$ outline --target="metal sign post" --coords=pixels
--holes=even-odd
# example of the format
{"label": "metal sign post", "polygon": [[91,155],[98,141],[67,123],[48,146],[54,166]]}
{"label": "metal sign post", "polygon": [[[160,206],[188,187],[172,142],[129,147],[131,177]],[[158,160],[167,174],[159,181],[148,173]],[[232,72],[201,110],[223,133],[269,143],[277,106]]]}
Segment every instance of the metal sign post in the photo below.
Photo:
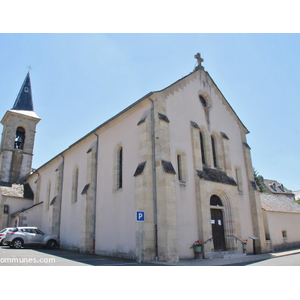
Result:
{"label": "metal sign post", "polygon": [[256,255],[256,248],[255,241],[258,240],[259,240],[259,238],[254,236],[249,236],[249,239],[250,237],[253,241],[253,254]]}
{"label": "metal sign post", "polygon": [[142,259],[141,251],[142,245],[142,222],[146,221],[145,220],[145,212],[143,211],[137,211],[136,214],[136,221],[139,222],[139,258],[138,262],[141,263]]}

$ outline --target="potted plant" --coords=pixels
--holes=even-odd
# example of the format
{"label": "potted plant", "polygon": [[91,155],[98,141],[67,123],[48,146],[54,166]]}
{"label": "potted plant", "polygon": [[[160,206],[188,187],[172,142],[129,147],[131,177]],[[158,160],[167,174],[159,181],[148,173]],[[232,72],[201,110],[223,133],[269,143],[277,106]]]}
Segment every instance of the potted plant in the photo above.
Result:
{"label": "potted plant", "polygon": [[193,248],[195,253],[201,253],[201,250],[202,246],[199,240],[198,240],[196,241],[195,241],[191,247],[190,248],[190,249]]}
{"label": "potted plant", "polygon": [[244,239],[242,243],[243,253],[247,252],[246,251],[247,247],[247,239],[245,241]]}

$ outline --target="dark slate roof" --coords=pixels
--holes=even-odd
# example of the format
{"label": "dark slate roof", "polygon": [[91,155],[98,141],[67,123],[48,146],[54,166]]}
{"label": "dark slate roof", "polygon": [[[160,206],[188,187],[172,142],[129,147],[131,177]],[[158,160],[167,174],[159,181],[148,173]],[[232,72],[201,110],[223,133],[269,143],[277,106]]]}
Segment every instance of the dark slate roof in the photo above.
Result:
{"label": "dark slate roof", "polygon": [[237,185],[235,181],[232,177],[230,177],[223,171],[216,169],[212,169],[207,167],[203,167],[203,171],[197,170],[198,176],[202,179],[210,181],[216,182],[233,185]]}
{"label": "dark slate roof", "polygon": [[292,191],[288,189],[281,183],[275,180],[265,179],[261,177],[264,185],[269,193],[276,194],[282,194],[287,195],[294,196]]}
{"label": "dark slate roof", "polygon": [[176,174],[176,172],[171,162],[163,160],[161,160],[163,168],[166,173]]}
{"label": "dark slate roof", "polygon": [[170,123],[170,122],[167,116],[161,113],[158,113],[158,115],[159,119],[164,121],[168,123]]}
{"label": "dark slate roof", "polygon": [[146,165],[147,161],[143,161],[145,162],[140,163],[137,168],[134,174],[134,178],[135,177],[143,173],[144,169]]}
{"label": "dark slate roof", "polygon": [[32,94],[30,78],[30,73],[28,72],[20,90],[18,95],[16,99],[13,107],[12,110],[22,110],[31,111],[35,110],[33,108]]}

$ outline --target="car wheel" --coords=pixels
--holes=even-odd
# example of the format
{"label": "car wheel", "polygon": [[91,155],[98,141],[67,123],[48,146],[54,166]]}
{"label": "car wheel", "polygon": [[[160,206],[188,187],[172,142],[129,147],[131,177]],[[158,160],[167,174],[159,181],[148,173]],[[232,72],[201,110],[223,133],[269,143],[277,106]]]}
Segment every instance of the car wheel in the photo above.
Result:
{"label": "car wheel", "polygon": [[3,244],[3,240],[0,241],[0,246],[4,245]]}
{"label": "car wheel", "polygon": [[47,248],[52,249],[56,248],[57,246],[57,242],[54,240],[49,240],[47,243]]}
{"label": "car wheel", "polygon": [[14,239],[12,244],[13,248],[18,249],[20,249],[23,245],[23,241],[20,239]]}

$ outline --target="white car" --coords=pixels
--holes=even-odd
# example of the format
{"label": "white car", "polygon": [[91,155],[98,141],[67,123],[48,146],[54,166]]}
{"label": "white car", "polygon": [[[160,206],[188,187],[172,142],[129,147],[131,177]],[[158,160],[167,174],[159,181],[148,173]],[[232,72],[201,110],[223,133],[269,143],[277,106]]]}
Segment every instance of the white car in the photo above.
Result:
{"label": "white car", "polygon": [[45,246],[49,248],[56,248],[59,244],[59,240],[57,236],[52,235],[48,235],[44,233],[39,229],[36,227],[16,227],[11,230],[13,231],[8,231],[7,235],[6,236],[5,243],[9,245],[14,248],[18,249],[24,246]]}
{"label": "white car", "polygon": [[8,231],[12,231],[14,228],[12,227],[10,228],[5,228],[0,231],[0,246],[5,245],[5,239]]}

